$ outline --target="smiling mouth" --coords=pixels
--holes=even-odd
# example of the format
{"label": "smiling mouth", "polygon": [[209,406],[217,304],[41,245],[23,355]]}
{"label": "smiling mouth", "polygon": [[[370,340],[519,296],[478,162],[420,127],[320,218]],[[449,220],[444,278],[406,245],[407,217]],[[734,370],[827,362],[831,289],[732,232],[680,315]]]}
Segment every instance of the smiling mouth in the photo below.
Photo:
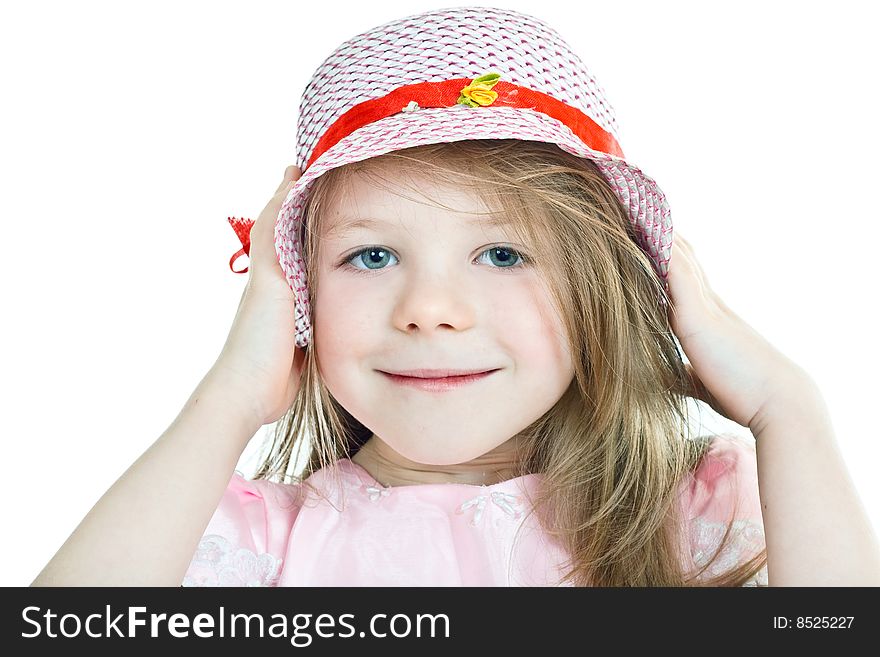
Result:
{"label": "smiling mouth", "polygon": [[393,374],[379,370],[391,382],[399,385],[431,392],[444,392],[460,388],[486,379],[500,369],[494,369],[476,373],[430,378]]}
{"label": "smiling mouth", "polygon": [[379,371],[385,374],[410,378],[435,379],[452,378],[462,376],[477,375],[495,371],[501,368],[489,368],[482,370],[446,369],[421,369],[409,370],[398,372]]}

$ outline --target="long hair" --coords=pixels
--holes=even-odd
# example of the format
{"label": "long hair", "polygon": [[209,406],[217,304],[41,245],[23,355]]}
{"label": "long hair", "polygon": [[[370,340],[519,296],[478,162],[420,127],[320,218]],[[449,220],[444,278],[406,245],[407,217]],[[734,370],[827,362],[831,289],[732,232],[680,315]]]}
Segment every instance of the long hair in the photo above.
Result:
{"label": "long hair", "polygon": [[[694,572],[685,572],[680,553],[687,540],[687,526],[678,503],[678,492],[709,450],[712,436],[690,436],[687,401],[693,390],[664,305],[670,301],[648,256],[638,246],[626,211],[595,165],[548,143],[508,139],[460,141],[412,147],[330,170],[315,181],[304,212],[303,253],[313,310],[319,284],[316,266],[322,209],[344,190],[351,175],[368,176],[379,183],[389,168],[397,186],[413,171],[480,196],[492,210],[513,221],[511,229],[529,248],[563,324],[576,370],[571,385],[552,408],[521,431],[518,474],[541,473],[541,483],[531,507],[546,532],[561,542],[570,556],[563,578],[576,586],[741,586],[766,564],[766,549],[747,562],[726,571],[709,570],[735,535],[732,519],[715,553]],[[271,444],[267,443],[255,478],[275,478],[302,483],[311,473],[354,455],[373,434],[336,401],[322,382],[313,347],[306,350],[299,393],[289,411],[277,422]]]}

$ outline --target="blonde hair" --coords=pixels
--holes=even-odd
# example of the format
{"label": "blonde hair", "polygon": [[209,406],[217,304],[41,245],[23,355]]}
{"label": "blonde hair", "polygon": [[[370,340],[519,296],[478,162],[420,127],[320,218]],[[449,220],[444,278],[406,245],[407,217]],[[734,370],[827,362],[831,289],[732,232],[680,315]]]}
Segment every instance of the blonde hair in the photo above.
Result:
{"label": "blonde hair", "polygon": [[[321,210],[355,173],[381,180],[382,165],[396,165],[394,180],[399,186],[407,171],[430,175],[432,180],[471,190],[502,214],[522,243],[527,244],[562,320],[576,372],[571,384],[553,408],[520,432],[519,474],[541,473],[541,487],[532,507],[545,531],[562,543],[570,556],[564,577],[576,586],[743,586],[766,562],[766,549],[747,562],[717,576],[703,577],[735,535],[731,521],[717,550],[696,572],[684,573],[680,554],[688,532],[677,505],[679,487],[696,469],[711,444],[711,436],[690,437],[686,401],[694,394],[664,304],[670,302],[649,257],[638,247],[628,214],[596,166],[549,143],[508,139],[459,141],[413,147],[333,169],[316,179],[304,212],[303,243],[310,298],[317,301],[318,274],[316,264]],[[333,398],[320,378],[313,347],[307,349],[299,394],[287,414],[281,418],[255,477],[302,482],[312,473],[354,453],[373,435]],[[296,463],[311,435],[303,473],[293,476],[291,458]]]}

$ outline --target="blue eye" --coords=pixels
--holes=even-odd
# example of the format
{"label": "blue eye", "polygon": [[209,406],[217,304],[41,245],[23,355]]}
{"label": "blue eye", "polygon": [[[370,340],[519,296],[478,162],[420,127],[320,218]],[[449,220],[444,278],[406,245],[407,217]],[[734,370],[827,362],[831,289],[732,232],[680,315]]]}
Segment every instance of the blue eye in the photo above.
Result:
{"label": "blue eye", "polygon": [[510,269],[518,257],[522,263],[525,261],[524,257],[518,252],[514,250],[501,247],[493,247],[484,251],[482,255],[486,253],[490,254],[490,259],[494,264],[496,261],[501,263],[500,268]]}
{"label": "blue eye", "polygon": [[[340,265],[355,270],[359,273],[384,269],[389,257],[396,257],[383,247],[379,246],[372,246],[359,250],[344,258]],[[492,268],[503,269],[518,269],[530,262],[524,255],[515,250],[499,246],[495,246],[485,250],[479,256],[489,254],[491,262],[501,264]],[[350,263],[352,262],[363,264],[364,268]]]}
{"label": "blue eye", "polygon": [[[347,259],[346,263],[355,260],[364,264],[366,269],[378,269],[383,268],[382,264],[387,261],[387,258],[391,256],[390,252],[379,247],[370,247],[357,252]],[[356,269],[360,269],[360,267],[353,267]]]}

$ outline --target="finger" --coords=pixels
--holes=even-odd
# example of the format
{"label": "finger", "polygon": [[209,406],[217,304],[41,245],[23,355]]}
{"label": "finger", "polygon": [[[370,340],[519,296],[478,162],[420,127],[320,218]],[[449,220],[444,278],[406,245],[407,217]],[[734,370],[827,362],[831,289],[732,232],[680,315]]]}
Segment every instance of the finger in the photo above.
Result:
{"label": "finger", "polygon": [[703,285],[686,251],[678,241],[677,236],[673,244],[668,276],[670,288],[671,305],[670,309],[670,318],[674,325],[680,309],[686,309],[692,307],[692,300],[699,299],[704,295]]}
{"label": "finger", "polygon": [[694,266],[689,252],[677,234],[673,240],[672,249],[672,254],[670,268],[670,275],[675,276],[678,278],[686,276],[688,278],[694,278]]}
{"label": "finger", "polygon": [[[253,236],[257,230],[256,234],[260,234],[261,226],[266,223],[270,223],[278,214],[285,198],[288,193],[293,186],[295,181],[289,180],[281,184],[274,195],[269,200],[257,219],[251,233]],[[273,219],[263,218],[265,217],[270,217]]]}
{"label": "finger", "polygon": [[[283,183],[278,189],[276,193],[276,197],[286,195],[287,191],[293,187],[295,181],[289,180]],[[274,201],[278,199],[273,199]]]}
{"label": "finger", "polygon": [[695,250],[692,244],[685,237],[680,231],[676,231],[674,235],[674,243],[677,243],[681,250],[688,254],[688,257],[695,260],[696,258],[695,254]]}
{"label": "finger", "polygon": [[285,169],[282,180],[279,186],[276,191],[276,194],[280,193],[287,185],[290,182],[295,180],[300,176],[300,172],[299,168],[294,165],[290,165]]}
{"label": "finger", "polygon": [[286,186],[289,181],[288,169],[286,169],[282,180],[276,190],[276,194],[280,193]]}
{"label": "finger", "polygon": [[699,262],[693,246],[685,240],[683,240],[690,266],[695,275],[699,280],[702,290],[706,292],[711,289],[707,276]]}
{"label": "finger", "polygon": [[705,295],[710,288],[708,280],[698,261],[693,248],[690,244],[680,233],[676,233],[673,242],[673,248],[677,255],[676,260],[681,268],[679,271],[686,274],[698,284],[701,294]]}

